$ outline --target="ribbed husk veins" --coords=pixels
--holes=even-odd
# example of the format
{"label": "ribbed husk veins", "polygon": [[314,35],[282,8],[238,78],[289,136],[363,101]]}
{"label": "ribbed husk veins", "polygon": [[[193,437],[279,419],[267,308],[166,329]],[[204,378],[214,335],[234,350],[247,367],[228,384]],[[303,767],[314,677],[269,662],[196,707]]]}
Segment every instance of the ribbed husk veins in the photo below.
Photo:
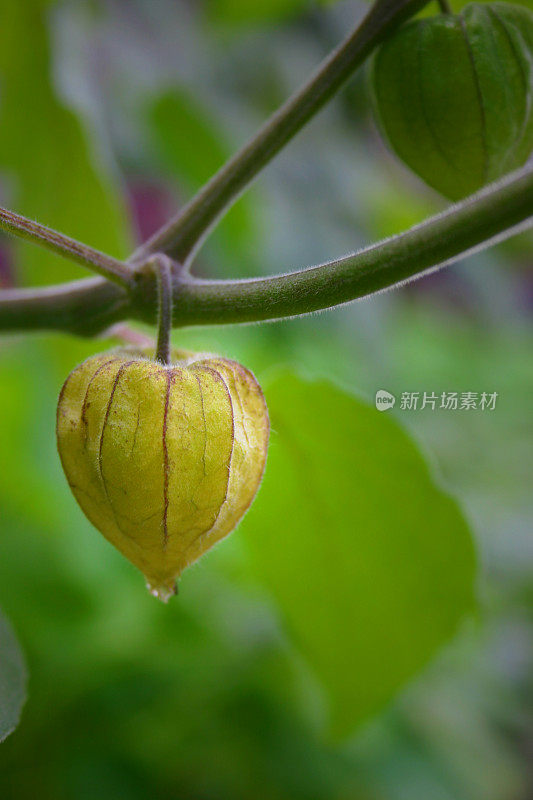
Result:
{"label": "ribbed husk veins", "polygon": [[263,394],[252,373],[232,360],[174,351],[171,366],[163,366],[139,351],[118,350],[90,358],[71,372],[60,393],[57,414],[57,437],[59,453],[69,485],[83,511],[96,528],[145,574],[151,592],[165,600],[175,592],[176,580],[184,569],[234,529],[252,502],[260,483],[265,466],[269,432],[268,414]]}
{"label": "ribbed husk veins", "polygon": [[406,164],[430,185],[451,199],[460,199],[526,162],[533,148],[533,14],[528,9],[504,3],[468,4],[459,15],[443,15],[409,22],[381,46],[372,62],[371,85],[378,124],[392,148]]}

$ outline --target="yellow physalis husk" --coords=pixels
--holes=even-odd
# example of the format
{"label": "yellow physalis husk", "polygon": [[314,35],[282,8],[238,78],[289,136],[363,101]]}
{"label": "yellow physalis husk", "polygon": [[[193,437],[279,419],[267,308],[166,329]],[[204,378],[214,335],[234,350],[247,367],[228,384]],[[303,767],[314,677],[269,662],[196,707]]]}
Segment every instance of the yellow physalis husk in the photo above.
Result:
{"label": "yellow physalis husk", "polygon": [[260,484],[265,465],[269,432],[268,414],[261,388],[250,371],[233,361],[222,358],[173,351],[172,363],[166,367],[139,351],[123,349],[91,357],[75,369],[67,379],[60,394],[57,415],[57,436],[59,453],[69,485],[84,513],[98,530],[145,574],[150,592],[166,601],[176,590],[176,580],[185,568],[234,529],[252,502]]}

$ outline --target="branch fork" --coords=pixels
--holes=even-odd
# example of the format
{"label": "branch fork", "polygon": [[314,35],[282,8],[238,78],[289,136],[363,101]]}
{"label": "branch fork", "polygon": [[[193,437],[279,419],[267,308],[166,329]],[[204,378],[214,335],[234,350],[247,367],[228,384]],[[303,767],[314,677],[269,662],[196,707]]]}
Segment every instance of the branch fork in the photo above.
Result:
{"label": "branch fork", "polygon": [[179,214],[143,244],[125,263],[6,209],[0,209],[0,228],[21,238],[27,239],[95,271],[103,277],[40,289],[12,289],[0,291],[0,331],[53,329],[94,337],[112,325],[128,318],[153,323],[159,319],[158,357],[164,364],[169,358],[170,326],[249,322],[295,316],[338,305],[399,284],[533,226],[533,164],[527,165],[411,230],[354,254],[321,265],[279,276],[237,281],[202,281],[189,274],[190,263],[206,235],[255,177],[322,107],[388,34],[424,6],[428,0],[376,0],[359,26],[324,62],[315,74],[206,185]]}

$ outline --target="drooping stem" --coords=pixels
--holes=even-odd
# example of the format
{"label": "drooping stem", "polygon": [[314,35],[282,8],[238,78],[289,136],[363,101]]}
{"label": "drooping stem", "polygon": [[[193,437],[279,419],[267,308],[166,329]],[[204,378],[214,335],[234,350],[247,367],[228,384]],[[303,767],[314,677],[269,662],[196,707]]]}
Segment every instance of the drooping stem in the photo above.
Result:
{"label": "drooping stem", "polygon": [[377,45],[401,23],[422,8],[429,0],[376,0],[359,26],[323,63],[307,84],[284,104],[259,131],[200,191],[179,214],[158,231],[133,254],[132,261],[141,263],[153,252],[167,252],[187,267],[196,251],[211,228],[256,176],[325,104],[363,62]]}
{"label": "drooping stem", "polygon": [[171,260],[163,254],[159,254],[151,259],[150,264],[155,272],[157,283],[158,311],[158,335],[156,353],[156,360],[165,365],[170,364],[170,343],[173,320],[173,265]]}
{"label": "drooping stem", "polygon": [[7,209],[0,207],[0,228],[13,235],[32,242],[82,265],[103,276],[120,286],[127,287],[131,281],[132,271],[128,265],[108,255],[96,250],[65,235]]}
{"label": "drooping stem", "polygon": [[[435,268],[452,263],[470,253],[487,247],[533,225],[533,164],[529,164],[407,232],[335,261],[284,275],[242,281],[199,281],[186,274],[174,275],[174,306],[173,321],[175,326],[222,324],[278,319],[328,308],[395,286]],[[36,290],[9,290],[0,292],[0,330],[32,330],[41,329],[64,330],[84,335],[95,335],[114,323],[127,318],[155,323],[155,280],[147,275],[144,281],[132,286],[130,292],[99,279]]]}

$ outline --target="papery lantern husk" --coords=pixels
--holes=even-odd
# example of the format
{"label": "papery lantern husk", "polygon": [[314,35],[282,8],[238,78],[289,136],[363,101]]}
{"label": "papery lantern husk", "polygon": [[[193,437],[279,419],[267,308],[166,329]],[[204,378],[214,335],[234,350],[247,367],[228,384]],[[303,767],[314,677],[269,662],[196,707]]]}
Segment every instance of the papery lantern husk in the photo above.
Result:
{"label": "papery lantern husk", "polygon": [[93,525],[145,575],[151,593],[165,600],[175,593],[176,582],[183,570],[234,529],[254,499],[265,468],[269,431],[268,413],[261,388],[251,372],[233,360],[173,350],[169,366],[153,361],[153,353],[123,348],[89,358],[70,374],[60,392],[57,414],[57,442],[66,477],[78,503]]}

